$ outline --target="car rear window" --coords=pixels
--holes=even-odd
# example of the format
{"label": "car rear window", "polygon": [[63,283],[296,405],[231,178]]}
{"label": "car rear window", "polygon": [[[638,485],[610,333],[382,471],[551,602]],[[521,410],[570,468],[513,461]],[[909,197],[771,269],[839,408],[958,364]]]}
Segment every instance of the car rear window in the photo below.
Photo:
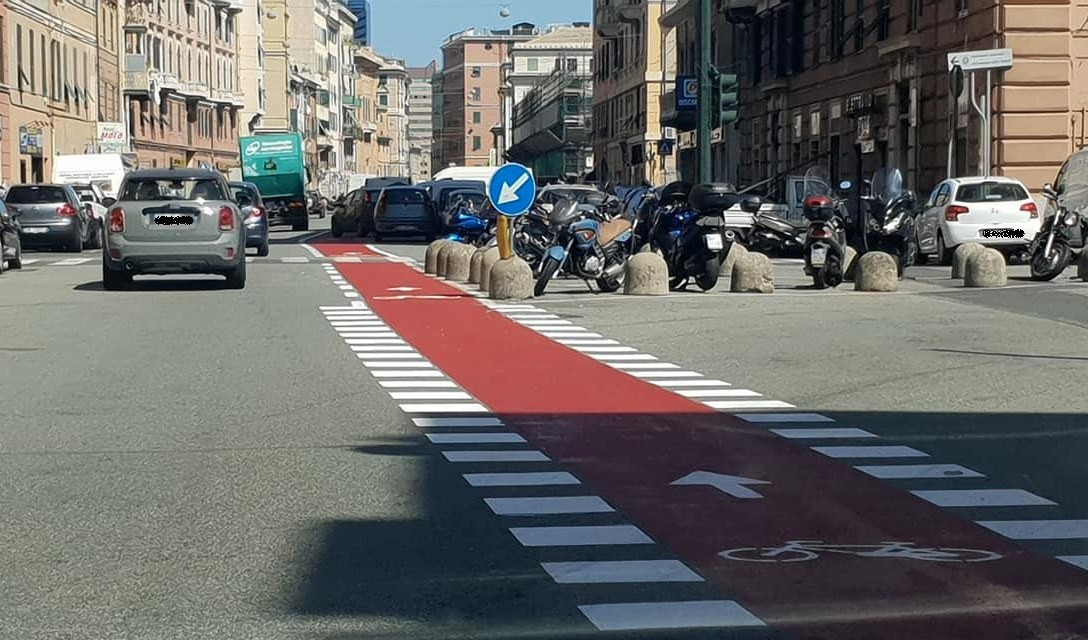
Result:
{"label": "car rear window", "polygon": [[1004,182],[984,182],[975,184],[961,185],[957,192],[956,201],[973,203],[978,202],[1000,202],[1025,200],[1030,198],[1024,188],[1017,184]]}
{"label": "car rear window", "polygon": [[123,201],[189,200],[203,199],[208,200],[230,200],[223,192],[217,180],[205,178],[137,178],[126,182],[119,199]]}
{"label": "car rear window", "polygon": [[387,205],[421,205],[425,204],[427,196],[425,192],[421,190],[415,190],[399,189],[397,190],[390,190],[386,192],[385,199]]}
{"label": "car rear window", "polygon": [[257,203],[259,199],[259,195],[257,191],[251,187],[241,186],[230,186],[233,193],[234,199],[236,201],[243,195],[252,202]]}
{"label": "car rear window", "polygon": [[17,186],[10,189],[5,197],[6,203],[19,204],[33,204],[66,202],[68,199],[63,188],[55,187],[27,187]]}

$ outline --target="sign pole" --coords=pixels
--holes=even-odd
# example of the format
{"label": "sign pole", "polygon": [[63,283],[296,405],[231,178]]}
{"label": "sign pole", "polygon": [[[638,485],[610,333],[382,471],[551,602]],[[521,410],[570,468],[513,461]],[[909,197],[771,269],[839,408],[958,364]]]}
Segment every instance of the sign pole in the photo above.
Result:
{"label": "sign pole", "polygon": [[710,127],[713,104],[711,106],[712,94],[710,67],[711,67],[711,29],[713,18],[713,0],[700,0],[699,30],[700,50],[699,65],[698,120],[697,146],[698,150],[698,174],[700,183],[707,183],[712,180]]}
{"label": "sign pole", "polygon": [[513,253],[510,222],[508,216],[500,214],[497,218],[497,226],[496,237],[497,237],[500,259],[505,260],[512,257]]}

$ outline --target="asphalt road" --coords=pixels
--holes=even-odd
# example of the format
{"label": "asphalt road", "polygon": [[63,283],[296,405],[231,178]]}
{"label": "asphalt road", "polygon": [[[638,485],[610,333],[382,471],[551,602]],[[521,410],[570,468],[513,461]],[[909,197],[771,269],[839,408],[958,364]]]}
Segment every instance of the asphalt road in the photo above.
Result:
{"label": "asphalt road", "polygon": [[[597,550],[527,549],[504,529],[536,522],[530,517],[499,518],[462,476],[463,472],[522,472],[525,465],[450,465],[384,388],[323,316],[362,301],[353,288],[379,287],[381,294],[363,293],[376,310],[400,277],[405,290],[423,287],[350,239],[336,268],[299,242],[311,234],[275,231],[271,256],[252,259],[245,291],[220,290],[215,279],[154,278],[125,293],[101,290],[97,254],[28,254],[25,269],[0,276],[0,519],[0,638],[585,638],[601,636],[577,606],[588,601],[704,600],[723,597],[716,584],[558,584],[539,563],[601,559]],[[778,264],[779,290],[772,296],[687,293],[663,300],[591,294],[577,281],[562,281],[534,306],[567,321],[679,366],[876,434],[883,444],[914,447],[930,455],[924,462],[961,465],[985,477],[957,480],[959,489],[1016,488],[1050,499],[1054,505],[958,510],[955,516],[982,521],[1021,519],[1088,520],[1088,473],[1082,459],[1088,440],[1082,379],[1088,359],[1086,285],[1062,280],[1045,286],[1024,282],[1003,290],[965,291],[945,281],[939,268],[923,267],[895,294],[810,291],[795,264]],[[444,315],[399,316],[390,301],[388,321],[397,332],[417,331],[412,343],[466,389],[490,366],[483,354],[432,349],[456,329]],[[1088,556],[1088,536],[1017,542],[1042,556]],[[778,638],[773,629],[677,631],[626,638]],[[552,518],[551,524],[624,526],[640,506],[613,513]],[[543,422],[527,421],[517,430],[560,449],[568,445]],[[898,491],[942,489],[947,479],[889,480]],[[421,245],[389,243],[378,248],[396,255],[422,258]],[[773,482],[788,473],[772,460],[756,471]],[[492,487],[483,494],[495,498],[524,496],[524,488]],[[654,544],[653,558],[676,558],[683,548]],[[607,550],[611,561],[644,557],[627,547]],[[536,363],[550,380],[565,377],[546,357]],[[586,488],[606,492],[605,477]],[[624,460],[632,470],[648,460]],[[578,486],[558,495],[582,495]]]}

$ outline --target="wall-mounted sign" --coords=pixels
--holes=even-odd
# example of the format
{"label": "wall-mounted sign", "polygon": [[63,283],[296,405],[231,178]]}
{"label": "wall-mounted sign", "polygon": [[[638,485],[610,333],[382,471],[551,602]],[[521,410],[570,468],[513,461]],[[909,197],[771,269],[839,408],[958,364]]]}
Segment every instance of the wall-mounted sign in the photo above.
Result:
{"label": "wall-mounted sign", "polygon": [[956,67],[960,67],[964,71],[1008,69],[1013,66],[1013,51],[1009,48],[997,49],[947,53],[948,67],[949,71]]}
{"label": "wall-mounted sign", "polygon": [[694,110],[698,108],[698,102],[699,84],[698,79],[693,76],[681,76],[676,78],[676,108],[678,111],[685,110]]}
{"label": "wall-mounted sign", "polygon": [[19,153],[32,156],[43,156],[43,132],[41,127],[37,126],[21,126],[19,129]]}
{"label": "wall-mounted sign", "polygon": [[97,122],[98,153],[123,153],[127,145],[127,136],[124,124],[117,122]]}
{"label": "wall-mounted sign", "polygon": [[170,162],[171,167],[178,168],[185,167],[185,159],[178,157],[171,157]]}

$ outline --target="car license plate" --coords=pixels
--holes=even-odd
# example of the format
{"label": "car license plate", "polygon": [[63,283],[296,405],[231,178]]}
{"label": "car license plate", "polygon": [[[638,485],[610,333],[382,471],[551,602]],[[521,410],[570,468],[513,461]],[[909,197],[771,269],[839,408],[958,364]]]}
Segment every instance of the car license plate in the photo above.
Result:
{"label": "car license plate", "polygon": [[27,234],[44,234],[48,232],[48,227],[23,227],[22,231]]}
{"label": "car license plate", "polygon": [[813,266],[824,266],[826,259],[827,251],[827,247],[812,247],[810,253],[810,261]]}
{"label": "car license plate", "polygon": [[155,214],[154,219],[155,224],[162,225],[192,225],[194,222],[194,217],[190,215]]}
{"label": "car license plate", "polygon": [[396,227],[395,228],[396,231],[412,231],[415,229],[413,226],[407,225],[401,225]]}
{"label": "car license plate", "polygon": [[1020,239],[1025,238],[1025,232],[1021,229],[1007,229],[1003,228],[995,229],[983,229],[979,230],[979,236],[983,238],[997,238]]}
{"label": "car license plate", "polygon": [[723,247],[723,240],[721,234],[713,233],[704,235],[704,240],[708,249],[713,250],[721,250]]}

